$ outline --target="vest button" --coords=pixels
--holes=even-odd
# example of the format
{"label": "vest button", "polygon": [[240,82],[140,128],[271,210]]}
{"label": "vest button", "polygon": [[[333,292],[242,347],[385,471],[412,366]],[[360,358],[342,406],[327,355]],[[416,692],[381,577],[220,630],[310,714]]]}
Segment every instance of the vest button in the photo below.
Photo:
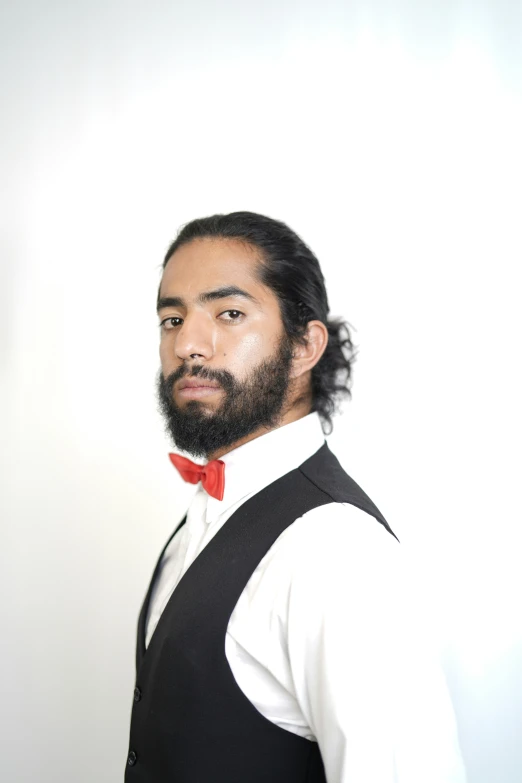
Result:
{"label": "vest button", "polygon": [[134,700],[135,702],[139,702],[141,698],[141,694],[142,696],[140,689],[137,687],[135,687],[134,692]]}
{"label": "vest button", "polygon": [[128,760],[127,761],[129,766],[133,766],[136,764],[137,758],[136,753],[132,751],[131,751],[128,756]]}

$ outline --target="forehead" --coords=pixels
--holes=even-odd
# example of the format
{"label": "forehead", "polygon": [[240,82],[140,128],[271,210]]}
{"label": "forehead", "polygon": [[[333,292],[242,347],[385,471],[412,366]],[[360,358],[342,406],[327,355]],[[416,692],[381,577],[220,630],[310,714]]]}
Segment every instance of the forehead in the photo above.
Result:
{"label": "forehead", "polygon": [[264,290],[265,295],[275,295],[261,283],[258,275],[259,255],[255,248],[239,240],[215,238],[198,238],[180,247],[169,259],[163,273],[160,289],[161,296],[182,295],[189,296],[210,288],[234,284],[240,287],[246,287],[259,293]]}

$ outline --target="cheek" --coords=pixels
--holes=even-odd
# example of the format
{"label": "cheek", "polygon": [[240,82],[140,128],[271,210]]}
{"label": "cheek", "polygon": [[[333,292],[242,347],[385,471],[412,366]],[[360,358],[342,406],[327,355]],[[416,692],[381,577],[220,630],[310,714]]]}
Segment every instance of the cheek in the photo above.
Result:
{"label": "cheek", "polygon": [[223,344],[221,354],[225,359],[224,365],[233,372],[237,369],[239,375],[243,374],[244,370],[256,365],[268,357],[272,356],[275,348],[274,341],[269,339],[260,332],[249,332],[249,333],[238,337]]}
{"label": "cheek", "polygon": [[159,348],[159,353],[161,365],[163,369],[172,367],[175,363],[175,357],[172,346],[169,340],[163,337],[160,341]]}

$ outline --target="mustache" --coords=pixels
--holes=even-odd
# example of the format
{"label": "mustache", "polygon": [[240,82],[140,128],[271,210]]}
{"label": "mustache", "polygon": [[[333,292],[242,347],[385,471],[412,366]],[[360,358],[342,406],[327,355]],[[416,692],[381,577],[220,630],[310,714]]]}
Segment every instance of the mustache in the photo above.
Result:
{"label": "mustache", "polygon": [[235,387],[237,382],[233,375],[228,371],[209,368],[202,365],[195,365],[190,368],[182,365],[166,377],[165,379],[161,373],[161,383],[166,393],[170,395],[175,384],[183,378],[191,379],[196,378],[213,381],[219,384],[225,392],[232,391]]}

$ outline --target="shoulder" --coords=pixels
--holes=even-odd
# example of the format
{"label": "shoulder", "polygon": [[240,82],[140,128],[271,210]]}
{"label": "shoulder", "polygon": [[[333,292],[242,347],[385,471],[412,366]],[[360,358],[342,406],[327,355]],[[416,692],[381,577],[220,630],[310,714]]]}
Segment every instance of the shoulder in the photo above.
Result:
{"label": "shoulder", "polygon": [[312,510],[297,519],[279,536],[260,563],[246,588],[250,596],[271,594],[273,611],[284,614],[293,606],[298,612],[307,606],[336,602],[339,598],[362,590],[369,596],[371,591],[377,598],[385,589],[390,593],[398,585],[403,571],[402,546],[374,517],[350,504],[333,502]]}
{"label": "shoulder", "polygon": [[352,657],[364,659],[369,649],[378,650],[384,645],[391,651],[393,637],[400,636],[399,648],[409,637],[415,610],[415,593],[412,589],[411,569],[404,547],[371,515],[350,504],[334,503],[312,510],[295,521],[281,536],[272,554],[274,570],[279,574],[280,593],[274,597],[274,610],[286,632],[289,648],[294,660],[301,646],[309,651],[325,644],[326,637],[346,652],[346,644],[350,643]]}
{"label": "shoulder", "polygon": [[394,561],[400,559],[401,547],[396,538],[372,515],[349,503],[333,502],[311,510],[299,518],[283,532],[276,543],[282,554],[291,551],[295,552],[295,557],[291,559],[305,561],[310,558],[317,562],[325,559],[330,562],[334,563],[340,560],[345,563],[349,561],[359,562],[362,557],[370,556],[375,559],[390,559]]}

